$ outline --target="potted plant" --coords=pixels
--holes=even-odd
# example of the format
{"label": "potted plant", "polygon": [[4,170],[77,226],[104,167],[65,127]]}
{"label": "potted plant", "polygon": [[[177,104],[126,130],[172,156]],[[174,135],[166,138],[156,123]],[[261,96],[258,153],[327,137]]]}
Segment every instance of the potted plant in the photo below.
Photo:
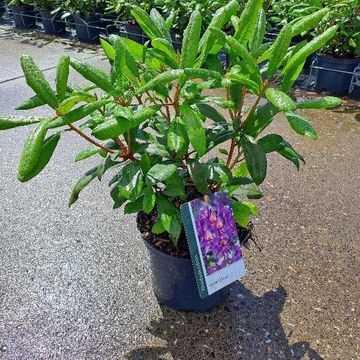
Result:
{"label": "potted plant", "polygon": [[[183,310],[206,311],[221,302],[227,294],[227,289],[214,293],[204,300],[199,298],[179,211],[180,204],[195,198],[200,198],[210,192],[225,191],[229,193],[240,236],[244,241],[248,235],[249,220],[258,210],[249,199],[262,197],[258,187],[266,178],[268,153],[276,152],[293,163],[298,169],[303,158],[280,134],[262,134],[278,113],[284,113],[290,127],[299,134],[315,139],[317,135],[311,124],[298,110],[305,109],[331,108],[340,105],[339,99],[330,97],[297,103],[287,95],[309,53],[321,48],[336,33],[336,26],[330,28],[295,53],[288,50],[293,30],[287,28],[266,52],[265,58],[269,59],[269,80],[263,80],[257,63],[264,52],[263,37],[253,37],[262,0],[252,0],[247,3],[232,37],[222,31],[239,8],[238,1],[232,1],[216,12],[205,32],[201,32],[202,16],[196,9],[192,14],[184,34],[181,54],[176,55],[169,40],[170,35],[162,18],[156,22],[139,7],[132,8],[132,14],[151,41],[152,49],[131,40],[112,35],[107,41],[102,41],[103,48],[111,64],[111,70],[109,74],[91,65],[64,55],[57,66],[56,91],[52,88],[30,56],[23,55],[21,62],[27,83],[34,91],[36,95],[17,108],[29,109],[48,104],[54,111],[54,116],[46,118],[0,118],[0,129],[4,130],[26,125],[34,125],[26,140],[20,161],[18,179],[24,183],[38,175],[49,161],[60,139],[72,133],[90,144],[76,156],[76,162],[100,155],[98,165],[89,170],[76,184],[70,197],[69,206],[74,205],[83,189],[96,179],[101,179],[111,174],[109,184],[115,208],[124,207],[124,213],[137,213],[138,226],[149,252],[154,281],[154,290],[160,302],[174,308]],[[228,53],[232,62],[226,72],[214,62],[206,70],[200,67],[220,48]],[[79,88],[68,83],[70,68],[91,82],[91,86]],[[314,25],[306,16],[294,31],[306,31]],[[276,79],[281,85],[280,89],[273,87],[269,81],[279,67],[283,69]],[[252,94],[250,102],[244,100],[247,94]],[[211,92],[217,88],[216,96]]]}
{"label": "potted plant", "polygon": [[327,0],[326,2],[331,10],[326,19],[316,29],[316,33],[318,34],[324,31],[331,25],[336,24],[339,26],[339,30],[330,42],[319,51],[317,58],[317,65],[318,67],[316,85],[317,89],[321,91],[326,91],[338,95],[348,95],[354,69],[360,64],[360,29],[359,6],[358,0]]}
{"label": "potted plant", "polygon": [[46,33],[54,35],[60,35],[64,33],[66,28],[64,19],[61,19],[61,3],[57,0],[35,0],[35,7],[39,12],[41,16],[44,29]]}
{"label": "potted plant", "polygon": [[131,7],[136,6],[140,7],[146,11],[150,11],[152,1],[141,1],[135,0],[125,1],[109,0],[107,10],[115,14],[116,18],[116,23],[119,28],[120,35],[127,38],[137,42],[143,44],[148,40],[141,28],[136,22],[134,18],[131,13]]}
{"label": "potted plant", "polygon": [[19,29],[34,28],[36,25],[36,16],[33,5],[35,1],[31,0],[12,0],[7,2],[10,10],[15,24],[15,27]]}
{"label": "potted plant", "polygon": [[63,6],[66,11],[62,16],[62,19],[72,15],[75,23],[76,33],[79,40],[87,42],[97,42],[99,38],[100,33],[106,33],[106,28],[110,23],[103,18],[107,4],[106,0],[64,0]]}

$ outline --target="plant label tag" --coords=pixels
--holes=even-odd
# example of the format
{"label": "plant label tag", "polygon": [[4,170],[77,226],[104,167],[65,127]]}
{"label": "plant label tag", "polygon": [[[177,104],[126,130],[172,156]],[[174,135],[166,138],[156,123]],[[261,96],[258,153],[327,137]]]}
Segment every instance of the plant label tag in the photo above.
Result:
{"label": "plant label tag", "polygon": [[210,194],[206,199],[197,199],[181,205],[181,213],[193,265],[196,280],[199,292],[201,298],[205,298],[240,278],[245,275],[245,268],[243,259],[243,255],[238,236],[237,228],[232,209],[229,196],[227,192],[218,192]]}

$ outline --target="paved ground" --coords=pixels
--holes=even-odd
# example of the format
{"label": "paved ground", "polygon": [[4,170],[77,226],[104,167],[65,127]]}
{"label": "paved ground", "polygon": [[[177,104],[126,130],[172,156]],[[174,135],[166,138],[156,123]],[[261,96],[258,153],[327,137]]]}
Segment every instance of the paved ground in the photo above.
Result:
{"label": "paved ground", "polygon": [[[113,210],[106,183],[94,183],[71,210],[66,206],[71,187],[84,170],[91,167],[91,161],[75,166],[73,158],[84,143],[70,135],[61,142],[53,160],[41,176],[22,186],[16,179],[17,164],[26,129],[0,133],[0,307],[0,360],[69,359],[73,360],[92,359],[172,359],[176,360],[205,359],[227,360],[304,359],[354,360],[360,358],[359,291],[360,228],[359,224],[360,124],[349,114],[308,112],[309,116],[319,131],[319,141],[313,142],[293,135],[283,119],[277,119],[271,127],[287,138],[307,158],[307,164],[299,173],[286,162],[276,156],[271,157],[271,169],[264,185],[266,196],[261,202],[262,210],[256,221],[256,232],[264,251],[246,251],[247,276],[242,282],[234,285],[229,299],[224,305],[205,315],[179,313],[159,307],[152,293],[146,252],[136,232],[134,218]],[[55,61],[64,51],[99,64],[102,58],[92,51],[39,40],[8,35],[2,28],[0,35],[0,114],[16,113],[11,110],[31,94],[22,80],[18,59],[22,53],[30,53],[35,57],[50,79],[54,78]]]}

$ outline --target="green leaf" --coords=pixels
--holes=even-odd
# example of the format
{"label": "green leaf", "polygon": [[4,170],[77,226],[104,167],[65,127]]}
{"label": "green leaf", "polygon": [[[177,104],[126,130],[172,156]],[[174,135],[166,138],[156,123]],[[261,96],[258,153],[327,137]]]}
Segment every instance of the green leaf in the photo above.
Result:
{"label": "green leaf", "polygon": [[55,110],[58,106],[59,101],[55,93],[45,78],[42,72],[35,63],[32,57],[28,55],[22,55],[20,62],[24,73],[27,84],[29,85],[42,101],[47,104]]}
{"label": "green leaf", "polygon": [[61,102],[58,108],[58,112],[63,115],[67,113],[77,104],[84,101],[85,102],[93,102],[96,100],[95,96],[91,95],[87,93],[81,93],[67,98]]}
{"label": "green leaf", "polygon": [[266,27],[266,13],[264,9],[260,7],[258,14],[258,16],[255,28],[253,32],[250,37],[249,46],[252,51],[258,49],[263,43]]}
{"label": "green leaf", "polygon": [[109,60],[115,60],[116,52],[113,46],[107,41],[104,38],[100,37],[100,43],[103,49],[104,53],[105,53]]}
{"label": "green leaf", "polygon": [[181,105],[180,108],[185,124],[186,131],[189,139],[194,149],[200,157],[204,155],[206,151],[206,140],[205,131],[203,127],[202,121],[198,113],[193,110],[189,105]]}
{"label": "green leaf", "polygon": [[[230,79],[231,83],[235,83],[239,84],[244,85],[251,91],[256,94],[259,94],[259,85],[252,80],[247,76],[243,74],[230,71],[226,74],[226,78],[224,79]],[[240,98],[242,94],[242,90],[237,87],[238,88],[235,88],[236,93],[239,94],[239,98]]]}
{"label": "green leaf", "polygon": [[233,196],[246,197],[250,199],[259,199],[263,197],[263,193],[256,185],[252,184],[248,184],[240,187],[231,194],[235,195]]}
{"label": "green leaf", "polygon": [[214,44],[214,40],[216,40],[216,38],[213,34],[210,29],[212,28],[221,29],[229,22],[230,18],[238,12],[239,8],[239,4],[237,0],[232,0],[227,4],[216,11],[207,29],[203,35],[200,40],[199,47],[201,51],[200,57],[198,61],[198,68],[202,65],[208,55]]}
{"label": "green leaf", "polygon": [[262,6],[263,0],[249,0],[239,18],[237,28],[235,32],[234,38],[238,40],[241,44],[245,46],[248,41],[252,36],[256,30],[257,25],[258,21],[259,11]]}
{"label": "green leaf", "polygon": [[150,180],[156,183],[157,182],[163,182],[167,179],[172,175],[174,174],[178,167],[174,164],[156,164],[148,171],[147,176]]}
{"label": "green leaf", "polygon": [[86,79],[93,83],[101,89],[108,93],[112,93],[114,91],[110,76],[103,71],[96,67],[76,59],[71,58],[70,63],[71,67],[73,68]]}
{"label": "green leaf", "polygon": [[172,43],[168,40],[160,38],[155,38],[157,39],[153,39],[151,43],[154,48],[159,50],[167,54],[172,60],[176,61],[177,56],[173,48]]}
{"label": "green leaf", "polygon": [[56,83],[57,95],[60,101],[64,100],[66,95],[68,78],[69,76],[69,72],[70,58],[68,55],[64,55],[60,58],[56,71]]}
{"label": "green leaf", "polygon": [[95,155],[99,153],[101,150],[99,147],[95,146],[91,146],[82,150],[77,154],[75,158],[75,162],[77,162],[86,159]]}
{"label": "green leaf", "polygon": [[19,164],[18,175],[18,180],[24,182],[31,178],[33,173],[40,158],[42,149],[47,131],[47,125],[50,120],[48,119],[41,122],[34,128],[30,132],[25,141]]}
{"label": "green leaf", "polygon": [[226,122],[226,120],[224,116],[220,114],[217,110],[210,105],[202,103],[197,103],[199,104],[195,104],[198,109],[202,115],[209,119],[213,120],[216,122]]}
{"label": "green leaf", "polygon": [[191,178],[197,190],[204,194],[208,194],[208,186],[207,182],[208,176],[208,167],[203,163],[197,162],[199,161],[195,161],[193,162],[188,164],[188,171]]}
{"label": "green leaf", "polygon": [[304,34],[318,25],[321,20],[328,12],[328,8],[324,8],[312,14],[304,17],[301,17],[300,20],[295,22],[292,26],[292,30],[293,36],[298,36],[296,35]]}
{"label": "green leaf", "polygon": [[208,165],[208,179],[215,181],[219,181],[223,183],[230,183],[232,179],[232,175],[230,169],[229,171],[228,167],[220,163],[214,162],[208,162],[207,167]]}
{"label": "green leaf", "polygon": [[258,140],[258,143],[262,148],[265,153],[277,152],[281,155],[289,160],[299,169],[300,165],[300,161],[304,162],[304,158],[293,149],[292,146],[279,135],[277,134],[269,134]]}
{"label": "green leaf", "polygon": [[201,13],[197,10],[192,12],[187,28],[186,28],[184,33],[181,52],[180,68],[184,68],[193,67],[195,63],[198,51],[198,45],[200,40],[202,20]]}
{"label": "green leaf", "polygon": [[43,145],[41,151],[39,158],[36,165],[31,173],[27,178],[23,178],[22,182],[23,181],[28,181],[38,175],[46,166],[50,160],[60,139],[61,135],[61,133],[59,132],[52,135],[45,140]]}
{"label": "green leaf", "polygon": [[72,192],[70,197],[68,206],[70,207],[73,204],[78,200],[80,192],[88,185],[89,185],[92,180],[97,177],[96,176],[98,166],[91,169],[87,172],[85,174],[76,184]]}
{"label": "green leaf", "polygon": [[186,199],[184,188],[184,183],[182,179],[176,171],[175,173],[168,178],[165,182],[165,189],[163,190],[163,194],[168,196],[171,197],[178,197],[184,200]]}
{"label": "green leaf", "polygon": [[268,88],[265,92],[265,94],[268,100],[276,107],[280,110],[283,111],[292,111],[296,109],[296,105],[294,102],[288,95],[281,91],[273,88]]}
{"label": "green leaf", "polygon": [[267,166],[267,162],[265,153],[262,149],[258,144],[255,139],[250,136],[246,135],[242,133],[240,140],[248,170],[252,178],[257,185],[261,184],[264,180],[266,176]]}
{"label": "green leaf", "polygon": [[282,63],[283,59],[287,52],[292,38],[292,29],[291,25],[286,25],[280,32],[277,38],[274,43],[272,53],[267,70],[267,74],[268,78],[271,78]]}
{"label": "green leaf", "polygon": [[231,48],[238,56],[244,60],[246,65],[249,72],[255,74],[260,78],[260,75],[258,66],[255,62],[251,55],[245,47],[238,41],[233,37],[229,36],[226,36],[226,39]]}
{"label": "green leaf", "polygon": [[165,21],[161,14],[158,12],[156,8],[152,8],[150,12],[150,17],[153,22],[157,27],[160,32],[162,33],[163,38],[170,42],[171,42],[171,39],[170,34]]}
{"label": "green leaf", "polygon": [[170,237],[175,247],[180,236],[182,227],[180,217],[179,210],[163,195],[158,193],[156,196],[156,201],[158,213],[158,218],[160,218],[161,223],[164,228],[170,235]]}
{"label": "green leaf", "polygon": [[284,74],[282,83],[281,90],[286,93],[290,91],[291,88],[301,73],[305,64],[305,60],[297,66],[290,69]]}
{"label": "green leaf", "polygon": [[182,75],[184,74],[184,70],[182,69],[179,69],[175,70],[169,70],[162,73],[158,75],[148,82],[143,86],[137,89],[135,93],[140,94],[153,89],[158,85],[161,84],[165,84],[173,81],[177,79]]}
{"label": "green leaf", "polygon": [[335,108],[342,105],[342,99],[335,97],[330,96],[326,96],[324,97],[307,100],[301,103],[297,103],[297,108],[300,109],[330,109]]}
{"label": "green leaf", "polygon": [[23,103],[15,108],[15,110],[28,110],[45,105],[45,102],[38,96],[36,95],[27,100]]}
{"label": "green leaf", "polygon": [[143,197],[140,197],[135,200],[127,203],[125,206],[124,210],[124,214],[138,213],[138,212],[142,210],[143,206]]}
{"label": "green leaf", "polygon": [[286,75],[286,73],[292,69],[297,68],[301,63],[305,62],[306,58],[315,52],[323,47],[335,34],[338,29],[338,25],[334,25],[329,28],[320,35],[317,36],[311,41],[290,58],[290,59],[282,71],[282,75]]}
{"label": "green leaf", "polygon": [[317,138],[317,134],[315,130],[305,117],[295,113],[286,113],[287,120],[294,131],[301,135],[306,136],[312,139],[316,140]]}
{"label": "green leaf", "polygon": [[180,122],[178,118],[177,118],[171,122],[167,134],[167,148],[176,155],[177,158],[184,156],[188,148],[189,143],[187,133],[184,125]]}
{"label": "green leaf", "polygon": [[235,200],[231,200],[231,204],[233,211],[234,216],[236,223],[243,227],[243,228],[247,228],[249,224],[250,218],[251,214],[252,216],[251,210],[248,206]]}
{"label": "green leaf", "polygon": [[25,126],[42,122],[48,119],[33,117],[0,117],[0,131],[2,130],[6,130],[21,126]]}
{"label": "green leaf", "polygon": [[103,106],[104,106],[111,101],[108,99],[102,99],[89,104],[83,105],[79,107],[60,117],[53,120],[48,124],[48,128],[55,128],[67,125],[82,119],[87,116],[93,113]]}
{"label": "green leaf", "polygon": [[136,128],[140,125],[145,121],[150,119],[154,115],[155,115],[160,108],[160,105],[156,105],[148,108],[143,108],[136,111],[133,115],[128,118],[118,116],[115,118],[112,117],[100,124],[96,126],[93,130],[92,135],[98,139],[103,140],[109,139],[120,135],[128,131]]}
{"label": "green leaf", "polygon": [[127,199],[132,200],[136,200],[141,193],[143,185],[143,178],[141,170],[138,164],[134,163],[129,163],[123,167],[120,178],[118,183],[119,187],[119,191],[121,195]]}
{"label": "green leaf", "polygon": [[114,62],[114,66],[116,73],[117,84],[120,88],[120,89],[124,90],[125,81],[126,65],[126,55],[124,46],[120,37],[117,37],[115,41],[114,45],[116,53]]}
{"label": "green leaf", "polygon": [[157,38],[164,38],[164,35],[157,25],[151,18],[144,10],[137,6],[133,6],[131,12],[131,13],[134,17],[144,32],[151,40]]}
{"label": "green leaf", "polygon": [[155,201],[156,199],[155,194],[152,188],[150,187],[149,187],[145,189],[144,194],[142,205],[142,208],[145,213],[149,214],[153,209],[155,205]]}

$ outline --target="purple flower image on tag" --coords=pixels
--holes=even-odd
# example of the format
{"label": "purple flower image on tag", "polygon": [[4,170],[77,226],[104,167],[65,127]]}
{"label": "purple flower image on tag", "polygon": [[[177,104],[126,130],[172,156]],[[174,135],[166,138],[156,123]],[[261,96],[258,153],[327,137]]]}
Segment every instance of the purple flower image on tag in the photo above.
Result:
{"label": "purple flower image on tag", "polygon": [[209,275],[241,259],[242,259],[242,252],[239,241],[236,224],[230,202],[228,194],[224,192],[219,192],[210,195],[209,201],[207,203],[201,199],[195,200],[191,202],[191,206],[194,216],[195,227],[200,244],[201,254],[203,258],[207,273]]}

